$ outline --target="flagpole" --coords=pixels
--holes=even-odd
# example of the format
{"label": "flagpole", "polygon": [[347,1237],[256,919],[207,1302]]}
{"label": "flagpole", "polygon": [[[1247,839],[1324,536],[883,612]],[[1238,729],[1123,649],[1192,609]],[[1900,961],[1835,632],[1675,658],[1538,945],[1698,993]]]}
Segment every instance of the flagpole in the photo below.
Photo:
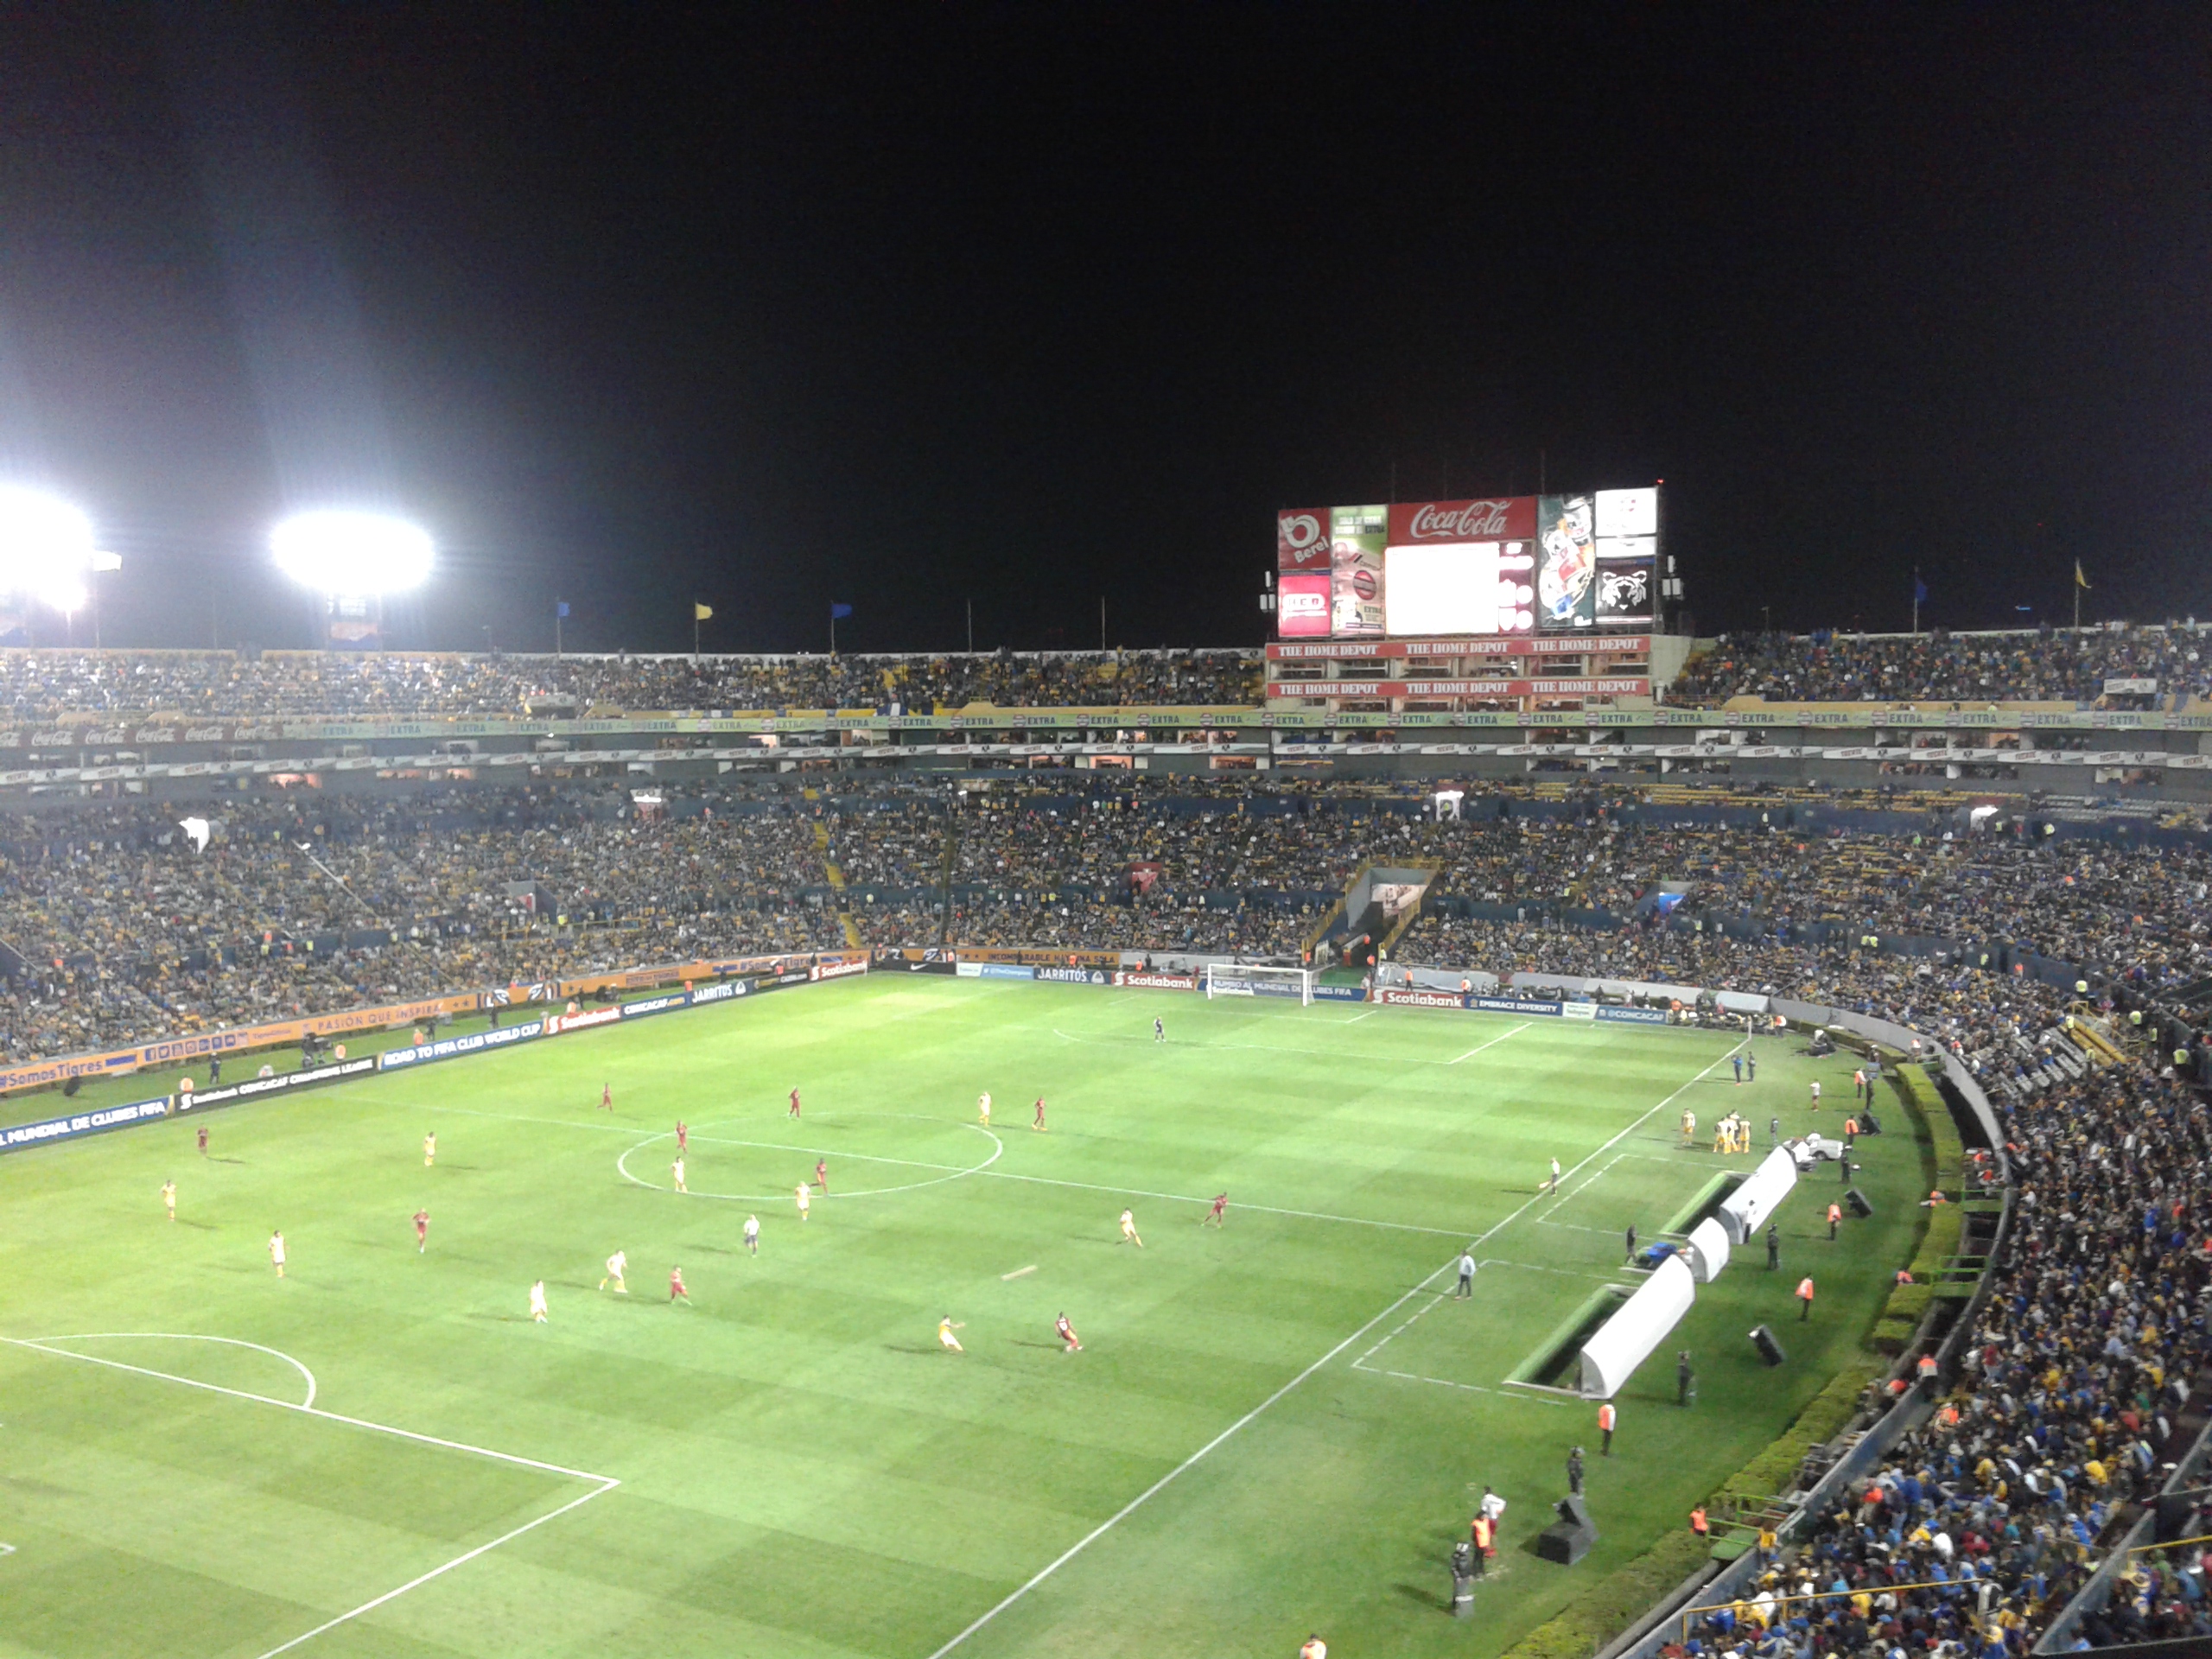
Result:
{"label": "flagpole", "polygon": [[1918,567],[1915,567],[1914,574],[1915,581],[1912,609],[1912,632],[1916,636],[1918,630],[1918,616],[1922,583],[1921,575]]}
{"label": "flagpole", "polygon": [[2080,615],[2081,594],[2082,587],[2081,566],[2077,558],[2076,565],[2075,582],[2073,593],[2074,629],[2077,634],[2081,626]]}
{"label": "flagpole", "polygon": [[835,637],[835,624],[837,617],[834,602],[830,608],[830,654],[833,658],[836,653]]}
{"label": "flagpole", "polygon": [[556,598],[556,659],[563,655],[562,616],[562,602]]}
{"label": "flagpole", "polygon": [[693,607],[694,611],[694,655],[695,665],[700,655],[700,638],[701,622],[698,603],[695,601]]}

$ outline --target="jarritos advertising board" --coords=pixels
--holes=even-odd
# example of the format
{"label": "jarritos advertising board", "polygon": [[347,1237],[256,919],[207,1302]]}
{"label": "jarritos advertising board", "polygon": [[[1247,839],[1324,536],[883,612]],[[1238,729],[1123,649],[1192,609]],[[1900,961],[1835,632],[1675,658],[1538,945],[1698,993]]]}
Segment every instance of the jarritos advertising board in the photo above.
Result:
{"label": "jarritos advertising board", "polygon": [[1285,510],[1277,519],[1278,635],[1281,639],[1352,639],[1436,634],[1482,636],[1585,631],[1648,624],[1656,618],[1659,582],[1657,488]]}

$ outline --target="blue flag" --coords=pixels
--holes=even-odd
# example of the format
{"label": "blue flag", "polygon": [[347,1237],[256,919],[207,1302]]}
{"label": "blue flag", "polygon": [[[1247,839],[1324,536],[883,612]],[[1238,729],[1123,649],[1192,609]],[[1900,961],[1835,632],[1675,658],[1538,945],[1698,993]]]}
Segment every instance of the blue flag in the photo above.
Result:
{"label": "blue flag", "polygon": [[1915,581],[1914,594],[1914,601],[1916,604],[1925,603],[1929,598],[1929,590],[1924,582],[1916,576]]}
{"label": "blue flag", "polygon": [[830,616],[833,620],[849,617],[853,613],[854,608],[851,604],[844,603],[832,602],[830,608]]}
{"label": "blue flag", "polygon": [[570,607],[567,601],[556,601],[556,618],[566,619],[570,615]]}

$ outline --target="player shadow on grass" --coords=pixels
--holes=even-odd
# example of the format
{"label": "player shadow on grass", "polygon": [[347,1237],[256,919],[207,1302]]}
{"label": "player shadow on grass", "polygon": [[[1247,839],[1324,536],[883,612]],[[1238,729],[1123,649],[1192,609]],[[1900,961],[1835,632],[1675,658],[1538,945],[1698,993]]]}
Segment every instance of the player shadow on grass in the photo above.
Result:
{"label": "player shadow on grass", "polygon": [[1059,1351],[1065,1345],[1059,1343],[1014,1338],[1011,1341],[1011,1345],[1050,1351]]}
{"label": "player shadow on grass", "polygon": [[939,1352],[938,1346],[912,1344],[890,1343],[884,1345],[887,1351],[927,1356]]}
{"label": "player shadow on grass", "polygon": [[218,1224],[187,1217],[181,1217],[177,1218],[178,1224],[198,1230],[209,1231],[219,1230]]}

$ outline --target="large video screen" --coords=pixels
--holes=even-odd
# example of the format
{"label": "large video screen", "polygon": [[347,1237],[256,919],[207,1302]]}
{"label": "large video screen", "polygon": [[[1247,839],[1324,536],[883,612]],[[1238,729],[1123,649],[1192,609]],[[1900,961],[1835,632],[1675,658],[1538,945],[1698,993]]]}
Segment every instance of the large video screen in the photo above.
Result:
{"label": "large video screen", "polygon": [[1515,552],[1497,542],[1419,544],[1389,548],[1385,554],[1386,632],[1392,635],[1527,633],[1534,629],[1534,560],[1524,543],[1514,543]]}
{"label": "large video screen", "polygon": [[1657,616],[1658,490],[1647,488],[1284,511],[1278,513],[1279,634],[1287,639],[1560,632],[1648,625]]}

